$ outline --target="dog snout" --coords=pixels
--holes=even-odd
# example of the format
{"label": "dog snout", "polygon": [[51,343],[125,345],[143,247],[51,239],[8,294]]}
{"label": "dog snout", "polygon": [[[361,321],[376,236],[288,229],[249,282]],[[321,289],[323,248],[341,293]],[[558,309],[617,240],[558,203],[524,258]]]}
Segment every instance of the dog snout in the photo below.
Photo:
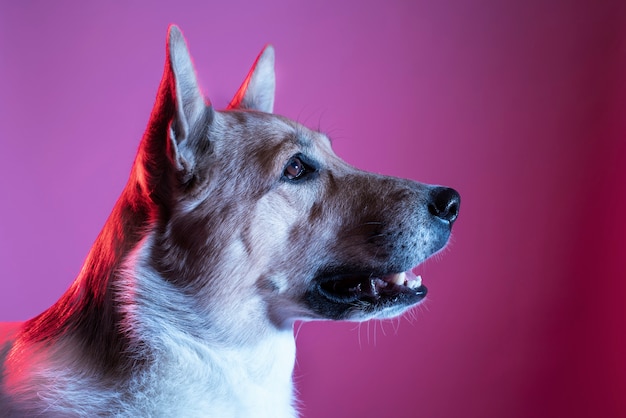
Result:
{"label": "dog snout", "polygon": [[458,192],[452,188],[442,187],[436,187],[431,191],[430,200],[428,207],[429,212],[434,216],[444,221],[448,222],[451,226],[458,217],[460,205],[460,196]]}

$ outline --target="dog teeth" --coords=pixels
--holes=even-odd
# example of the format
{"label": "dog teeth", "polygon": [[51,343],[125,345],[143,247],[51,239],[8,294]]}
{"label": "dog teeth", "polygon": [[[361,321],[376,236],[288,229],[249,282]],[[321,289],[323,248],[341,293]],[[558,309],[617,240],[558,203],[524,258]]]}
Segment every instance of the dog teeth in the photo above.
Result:
{"label": "dog teeth", "polygon": [[391,283],[402,286],[406,284],[407,280],[406,279],[406,274],[407,273],[403,272],[401,273],[397,273],[391,276],[388,281]]}
{"label": "dog teeth", "polygon": [[413,274],[410,270],[409,272],[396,273],[385,277],[383,280],[386,283],[395,285],[408,287],[411,289],[415,289],[419,288],[422,284],[422,280],[421,276]]}
{"label": "dog teeth", "polygon": [[411,271],[405,272],[392,274],[380,279],[379,287],[385,287],[388,285],[394,285],[407,287],[410,289],[414,290],[418,288],[422,285],[422,279],[420,275],[416,275]]}
{"label": "dog teeth", "polygon": [[407,282],[407,286],[411,289],[416,289],[420,287],[422,283],[422,279],[420,275],[418,275],[412,280]]}

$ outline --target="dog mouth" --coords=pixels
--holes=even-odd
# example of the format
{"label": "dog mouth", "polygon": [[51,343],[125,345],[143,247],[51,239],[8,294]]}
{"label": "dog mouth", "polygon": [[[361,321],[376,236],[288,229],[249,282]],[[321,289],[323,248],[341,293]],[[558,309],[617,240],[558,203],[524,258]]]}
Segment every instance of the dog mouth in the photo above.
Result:
{"label": "dog mouth", "polygon": [[355,275],[357,276],[338,277],[325,281],[320,284],[320,289],[327,295],[336,300],[339,299],[345,302],[367,299],[378,300],[389,297],[394,297],[400,294],[414,294],[423,298],[427,292],[427,288],[423,285],[421,276],[415,274],[411,270],[404,272],[378,276],[373,275],[363,276]]}
{"label": "dog mouth", "polygon": [[314,291],[310,293],[312,305],[323,316],[333,319],[346,319],[353,316],[358,311],[367,314],[381,313],[386,310],[395,312],[416,304],[422,300],[427,295],[427,289],[422,283],[422,277],[411,270],[398,273],[378,274],[341,273],[337,274],[328,274],[317,280]]}

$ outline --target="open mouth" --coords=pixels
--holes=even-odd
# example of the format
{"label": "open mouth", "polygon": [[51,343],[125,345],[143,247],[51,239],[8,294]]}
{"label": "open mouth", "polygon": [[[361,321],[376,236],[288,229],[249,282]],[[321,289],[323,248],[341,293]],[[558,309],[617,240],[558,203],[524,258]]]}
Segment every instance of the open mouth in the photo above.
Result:
{"label": "open mouth", "polygon": [[328,297],[335,301],[347,303],[362,300],[367,300],[372,302],[376,302],[387,299],[391,301],[402,296],[410,298],[422,299],[427,294],[427,288],[423,285],[421,276],[414,274],[410,269],[409,271],[378,276],[373,275],[363,276],[339,276],[325,281],[320,284],[320,290]]}
{"label": "open mouth", "polygon": [[309,301],[314,310],[326,318],[337,319],[346,319],[354,316],[357,311],[367,315],[385,311],[398,313],[408,307],[417,304],[426,296],[427,288],[423,285],[421,276],[415,274],[411,269],[405,272],[384,274],[354,273],[335,273],[322,275],[315,283],[308,296]]}

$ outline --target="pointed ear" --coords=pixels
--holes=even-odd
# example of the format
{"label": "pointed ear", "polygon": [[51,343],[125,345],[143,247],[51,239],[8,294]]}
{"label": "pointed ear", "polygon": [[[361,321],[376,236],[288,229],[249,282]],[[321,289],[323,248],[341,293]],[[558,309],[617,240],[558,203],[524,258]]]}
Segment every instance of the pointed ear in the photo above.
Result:
{"label": "pointed ear", "polygon": [[179,28],[171,24],[168,31],[166,66],[164,78],[168,78],[175,106],[173,119],[171,127],[173,139],[176,143],[180,143],[188,138],[190,134],[190,130],[206,109],[206,103],[197,81],[195,69],[184,38]]}
{"label": "pointed ear", "polygon": [[168,181],[165,176],[173,170],[180,182],[187,183],[194,175],[195,158],[194,151],[198,144],[193,143],[199,139],[194,137],[194,127],[201,119],[205,124],[212,117],[212,108],[205,100],[198,84],[194,67],[183,36],[179,28],[173,25],[168,28],[166,47],[166,59],[164,71],[150,119],[135,162],[137,179],[146,193],[158,200],[167,190]]}
{"label": "pointed ear", "polygon": [[227,109],[243,109],[256,110],[269,113],[273,111],[275,92],[274,50],[271,45],[266,45],[257,58],[245,80],[230,103]]}

